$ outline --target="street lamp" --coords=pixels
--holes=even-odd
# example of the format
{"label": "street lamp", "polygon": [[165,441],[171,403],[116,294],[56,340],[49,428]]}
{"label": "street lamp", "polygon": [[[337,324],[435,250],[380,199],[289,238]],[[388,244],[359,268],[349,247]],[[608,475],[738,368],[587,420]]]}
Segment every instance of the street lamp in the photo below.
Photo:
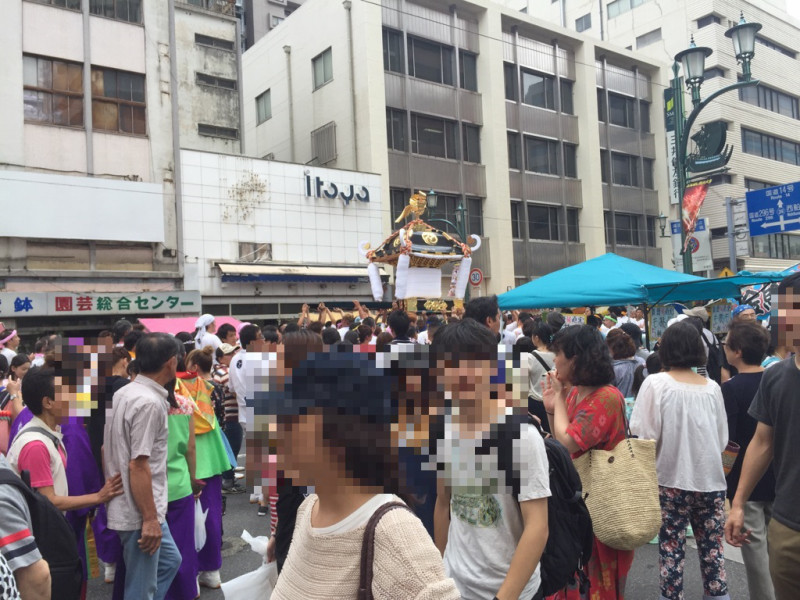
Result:
{"label": "street lamp", "polygon": [[[466,229],[466,209],[463,204],[463,200],[460,198],[458,204],[455,210],[455,214],[456,224],[446,219],[438,218],[428,219],[428,223],[440,222],[449,225],[457,234],[463,244],[468,244]],[[431,209],[435,209],[438,204],[438,195],[434,190],[430,190],[426,196],[426,204]],[[469,300],[469,285],[465,292],[465,300]]]}
{"label": "street lamp", "polygon": [[[755,52],[756,33],[763,27],[757,23],[747,23],[742,13],[738,24],[727,30],[725,35],[732,40],[734,52],[738,62],[742,65],[743,79],[714,91],[706,100],[701,100],[700,88],[704,80],[705,60],[713,51],[709,48],[696,46],[692,35],[690,47],[674,56],[673,72],[674,76],[671,83],[675,106],[675,131],[677,150],[675,159],[680,206],[679,217],[683,224],[681,228],[681,252],[683,256],[683,271],[688,274],[693,274],[691,251],[685,248],[687,232],[685,221],[681,215],[689,174],[697,175],[703,173],[718,172],[730,159],[731,150],[725,147],[725,134],[709,124],[702,126],[709,135],[701,136],[698,142],[698,152],[689,157],[687,152],[691,129],[701,111],[722,94],[745,87],[757,85],[760,81],[752,79],[750,64]],[[693,108],[687,119],[684,110],[683,79],[691,92]],[[682,66],[684,78],[679,77],[679,62]]]}
{"label": "street lamp", "polygon": [[670,238],[671,236],[665,234],[667,223],[667,216],[661,212],[657,218],[659,223],[660,233],[660,238]]}

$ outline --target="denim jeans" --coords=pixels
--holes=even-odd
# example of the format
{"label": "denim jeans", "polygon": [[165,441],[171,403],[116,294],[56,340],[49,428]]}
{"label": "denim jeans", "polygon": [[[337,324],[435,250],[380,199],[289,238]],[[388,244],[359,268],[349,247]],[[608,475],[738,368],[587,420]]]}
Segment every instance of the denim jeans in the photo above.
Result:
{"label": "denim jeans", "polygon": [[117,531],[123,547],[123,553],[126,569],[124,588],[124,600],[163,600],[178,570],[182,559],[177,547],[172,538],[168,525],[165,521],[161,524],[162,534],[161,544],[153,555],[147,554],[140,549],[138,543],[141,536],[141,529],[133,531]]}
{"label": "denim jeans", "polygon": [[[223,431],[230,445],[234,455],[238,458],[243,439],[243,430],[242,425],[238,421],[232,422],[224,422]],[[234,470],[230,469],[222,474],[222,478],[224,482],[234,482]]]}

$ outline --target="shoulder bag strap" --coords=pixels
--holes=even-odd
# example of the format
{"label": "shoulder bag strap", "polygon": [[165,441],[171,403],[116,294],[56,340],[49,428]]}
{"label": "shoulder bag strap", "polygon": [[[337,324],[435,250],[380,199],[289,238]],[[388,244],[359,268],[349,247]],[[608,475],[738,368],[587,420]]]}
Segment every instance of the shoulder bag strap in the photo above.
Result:
{"label": "shoulder bag strap", "polygon": [[401,502],[390,502],[382,505],[375,511],[367,523],[362,543],[361,561],[360,570],[360,580],[357,600],[373,600],[372,589],[373,572],[375,533],[378,523],[385,513],[398,508],[403,508],[410,511],[409,507],[405,504]]}
{"label": "shoulder bag strap", "polygon": [[29,427],[24,430],[26,431],[40,433],[52,441],[57,451],[58,451],[62,444],[58,437],[54,435],[49,431],[42,427]]}
{"label": "shoulder bag strap", "polygon": [[538,351],[534,350],[534,351],[530,353],[533,355],[542,366],[545,370],[546,372],[550,372],[551,368],[538,353]]}

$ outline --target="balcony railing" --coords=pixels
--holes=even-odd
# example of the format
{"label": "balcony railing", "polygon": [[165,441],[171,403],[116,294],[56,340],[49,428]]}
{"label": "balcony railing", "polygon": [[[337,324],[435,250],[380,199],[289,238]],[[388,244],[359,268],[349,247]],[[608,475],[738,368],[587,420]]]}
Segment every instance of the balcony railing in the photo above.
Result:
{"label": "balcony railing", "polygon": [[236,10],[235,0],[178,0],[178,4],[185,4],[220,14],[231,16],[235,16],[235,8]]}

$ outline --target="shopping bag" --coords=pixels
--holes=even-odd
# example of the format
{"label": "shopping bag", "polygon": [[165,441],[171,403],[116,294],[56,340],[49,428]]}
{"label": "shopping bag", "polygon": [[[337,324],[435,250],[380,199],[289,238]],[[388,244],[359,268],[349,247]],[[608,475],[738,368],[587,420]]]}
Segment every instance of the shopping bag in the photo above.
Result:
{"label": "shopping bag", "polygon": [[633,550],[645,544],[658,534],[662,522],[656,469],[655,465],[656,441],[627,438],[620,441],[612,451],[591,449],[573,461],[581,479],[586,504],[592,518],[594,534],[601,543],[618,550]]}
{"label": "shopping bag", "polygon": [[[277,582],[278,574],[276,560],[269,563],[264,562],[255,570],[240,576],[230,581],[222,583],[221,587],[225,598],[232,600],[238,600],[242,598],[257,598],[261,600],[268,600]],[[266,559],[266,553],[268,542],[268,538],[264,536],[253,537],[244,529],[241,538],[248,543],[253,551]]]}
{"label": "shopping bag", "polygon": [[208,510],[203,511],[199,498],[195,498],[195,513],[194,534],[195,548],[197,552],[201,551],[205,545],[207,536],[205,524]]}

